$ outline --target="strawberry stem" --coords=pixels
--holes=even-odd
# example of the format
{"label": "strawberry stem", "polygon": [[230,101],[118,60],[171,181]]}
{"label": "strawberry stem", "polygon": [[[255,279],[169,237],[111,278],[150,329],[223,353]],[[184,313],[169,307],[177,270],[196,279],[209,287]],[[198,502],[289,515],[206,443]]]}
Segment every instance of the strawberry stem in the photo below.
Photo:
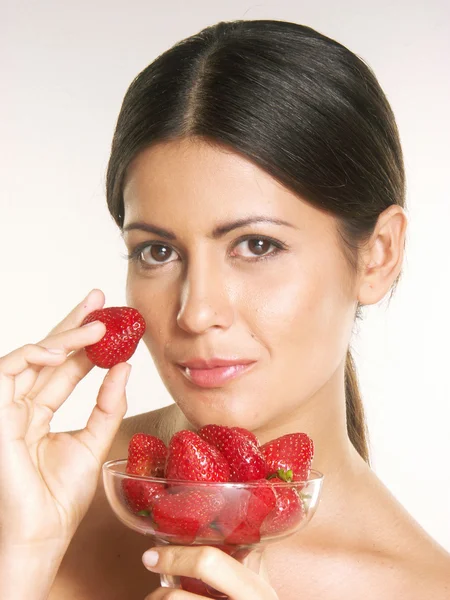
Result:
{"label": "strawberry stem", "polygon": [[278,478],[286,482],[291,482],[293,478],[293,473],[292,469],[290,469],[286,471],[283,469],[278,469],[276,473],[273,473],[267,476],[267,479]]}
{"label": "strawberry stem", "polygon": [[290,468],[288,471],[282,470],[284,469],[279,469],[277,473],[279,478],[283,480],[284,481],[288,482],[292,481],[293,476],[293,472]]}

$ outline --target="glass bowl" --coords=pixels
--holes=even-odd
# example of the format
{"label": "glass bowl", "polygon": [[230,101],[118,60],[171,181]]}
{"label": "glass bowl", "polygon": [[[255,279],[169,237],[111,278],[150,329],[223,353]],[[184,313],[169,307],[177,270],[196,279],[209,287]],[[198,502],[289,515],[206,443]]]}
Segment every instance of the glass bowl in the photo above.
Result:
{"label": "glass bowl", "polygon": [[[107,461],[102,468],[105,492],[111,508],[122,523],[139,533],[154,537],[156,545],[207,545],[217,547],[255,571],[259,573],[262,551],[266,545],[292,535],[305,526],[312,517],[318,505],[323,479],[322,473],[312,469],[308,480],[287,482],[276,479],[242,482],[203,482],[171,480],[165,478],[134,475],[126,472],[127,459]],[[227,596],[198,580],[161,574],[161,586],[166,587],[181,588],[209,598],[227,598]]]}

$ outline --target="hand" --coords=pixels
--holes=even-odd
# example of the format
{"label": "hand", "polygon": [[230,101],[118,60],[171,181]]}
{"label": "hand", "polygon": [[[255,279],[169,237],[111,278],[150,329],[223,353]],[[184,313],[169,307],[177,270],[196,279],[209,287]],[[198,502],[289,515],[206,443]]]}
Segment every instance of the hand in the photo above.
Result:
{"label": "hand", "polygon": [[84,429],[68,433],[50,433],[50,422],[54,414],[93,366],[87,358],[83,348],[100,340],[105,332],[105,325],[99,322],[80,328],[81,322],[88,313],[103,306],[105,297],[100,290],[93,290],[47,337],[38,343],[25,345],[0,359],[0,540],[4,549],[19,547],[38,549],[67,546],[91,503],[97,486],[100,470],[126,411],[125,387],[131,366],[121,362],[108,371],[99,392],[96,404]]}
{"label": "hand", "polygon": [[[227,595],[232,600],[278,600],[278,596],[273,589],[262,577],[219,549],[208,546],[163,546],[155,548],[143,555],[144,566],[153,572],[169,575],[184,576],[199,579],[206,584]],[[147,600],[168,600],[172,598],[179,600],[192,600],[203,597],[191,592],[160,587],[144,599]],[[153,552],[157,552],[157,561],[152,567],[147,558]]]}

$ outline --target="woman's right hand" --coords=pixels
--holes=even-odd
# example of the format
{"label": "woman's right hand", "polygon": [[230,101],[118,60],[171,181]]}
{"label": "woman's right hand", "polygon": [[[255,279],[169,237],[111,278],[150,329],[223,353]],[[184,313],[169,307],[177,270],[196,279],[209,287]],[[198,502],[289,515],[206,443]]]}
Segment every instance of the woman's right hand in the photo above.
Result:
{"label": "woman's right hand", "polygon": [[94,310],[103,307],[105,299],[102,291],[94,290],[40,343],[25,345],[0,359],[0,541],[4,548],[23,547],[66,547],[86,512],[94,496],[102,466],[127,409],[125,388],[131,366],[126,363],[120,363],[109,370],[100,389],[95,406],[84,429],[71,433],[50,433],[50,422],[54,414],[67,398],[80,380],[94,367],[82,349],[100,340],[106,331],[102,322],[79,327],[85,316]]}

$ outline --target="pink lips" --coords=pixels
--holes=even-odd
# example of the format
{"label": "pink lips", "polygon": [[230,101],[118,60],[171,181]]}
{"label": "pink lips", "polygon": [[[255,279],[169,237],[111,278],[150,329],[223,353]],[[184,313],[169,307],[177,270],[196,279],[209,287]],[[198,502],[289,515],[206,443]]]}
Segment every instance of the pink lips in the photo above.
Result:
{"label": "pink lips", "polygon": [[200,387],[208,388],[209,387],[217,387],[249,370],[256,361],[245,359],[230,360],[222,359],[213,359],[209,360],[199,359],[194,359],[180,364],[181,370],[188,380]]}

